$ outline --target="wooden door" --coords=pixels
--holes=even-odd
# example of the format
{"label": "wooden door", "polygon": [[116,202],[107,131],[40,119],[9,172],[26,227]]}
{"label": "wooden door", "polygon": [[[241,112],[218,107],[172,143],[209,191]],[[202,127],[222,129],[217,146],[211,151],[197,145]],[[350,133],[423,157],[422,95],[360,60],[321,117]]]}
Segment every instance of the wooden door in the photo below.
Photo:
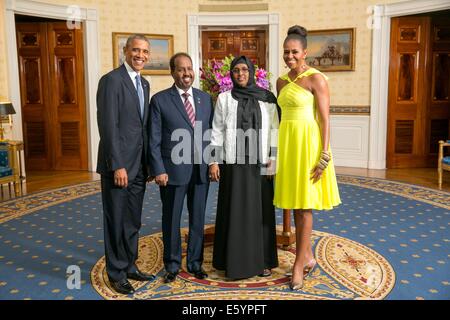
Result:
{"label": "wooden door", "polygon": [[83,37],[81,29],[68,30],[65,22],[16,23],[20,73],[25,155],[26,170],[87,170],[87,135],[85,103],[84,68],[82,41]]}
{"label": "wooden door", "polygon": [[389,76],[388,129],[387,168],[412,167],[422,167],[426,166],[425,147],[426,115],[427,79],[426,72],[428,40],[428,35],[430,27],[430,19],[426,17],[402,17],[391,19],[391,46]]}
{"label": "wooden door", "polygon": [[53,89],[50,93],[52,110],[52,117],[51,121],[54,130],[54,134],[51,138],[52,145],[55,146],[54,151],[54,169],[59,170],[81,169],[87,170],[87,143],[85,107],[84,69],[83,52],[83,37],[81,29],[75,29],[71,30],[67,29],[66,22],[47,23],[50,76],[50,82]]}
{"label": "wooden door", "polygon": [[220,60],[231,54],[236,57],[241,55],[245,55],[251,59],[253,63],[262,68],[266,68],[266,34],[265,30],[247,31],[240,30],[242,31],[206,31],[202,32],[202,55],[203,65],[206,65],[208,61],[213,59]]}
{"label": "wooden door", "polygon": [[20,79],[23,132],[26,170],[48,170],[52,168],[52,156],[50,150],[50,139],[51,123],[49,122],[50,116],[50,105],[48,73],[47,42],[47,38],[46,25],[37,23],[22,23],[16,25],[18,56]]}
{"label": "wooden door", "polygon": [[450,99],[449,101],[450,91],[450,17],[447,13],[447,16],[442,16],[432,17],[432,23],[430,37],[430,49],[429,70],[428,74],[430,80],[427,84],[431,86],[427,98],[428,102],[427,127],[427,137],[430,138],[426,141],[427,153],[428,157],[427,162],[428,166],[433,167],[437,167],[438,145],[438,141],[450,139]]}
{"label": "wooden door", "polygon": [[436,167],[437,161],[438,141],[448,139],[450,135],[450,103],[449,99],[450,83],[450,20],[448,16],[436,15],[418,16],[392,18],[391,28],[388,111],[387,168],[425,167]]}

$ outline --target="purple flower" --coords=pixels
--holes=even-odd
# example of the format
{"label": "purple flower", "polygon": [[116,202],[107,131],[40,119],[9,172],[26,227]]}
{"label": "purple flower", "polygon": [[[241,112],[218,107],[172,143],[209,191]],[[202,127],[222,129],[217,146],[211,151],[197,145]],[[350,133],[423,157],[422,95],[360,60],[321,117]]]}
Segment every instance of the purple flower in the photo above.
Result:
{"label": "purple flower", "polygon": [[221,62],[214,60],[213,59],[212,69],[214,72],[218,71],[222,68],[224,64]]}
{"label": "purple flower", "polygon": [[215,72],[214,73],[215,78],[219,83],[223,77],[223,76],[220,72],[217,71]]}
{"label": "purple flower", "polygon": [[[230,72],[230,64],[234,57],[230,55],[230,56],[220,61],[213,60],[209,61],[205,67],[200,69],[201,73],[200,80],[201,78],[201,88],[205,91],[209,93],[215,100],[218,94],[224,92],[231,90],[233,87],[233,83],[231,79]],[[265,89],[270,89],[270,85],[269,80],[271,75],[265,70],[260,68],[256,68],[255,75],[255,80],[257,85]]]}
{"label": "purple flower", "polygon": [[258,78],[256,81],[256,85],[259,87],[266,89],[269,89],[269,81],[266,79]]}
{"label": "purple flower", "polygon": [[264,80],[267,76],[267,71],[263,69],[258,68],[255,73],[256,77],[259,78],[264,78]]}
{"label": "purple flower", "polygon": [[219,80],[220,90],[221,93],[224,92],[231,90],[233,86],[232,80],[231,80],[229,72],[228,72],[224,75],[226,76],[221,77],[220,82]]}

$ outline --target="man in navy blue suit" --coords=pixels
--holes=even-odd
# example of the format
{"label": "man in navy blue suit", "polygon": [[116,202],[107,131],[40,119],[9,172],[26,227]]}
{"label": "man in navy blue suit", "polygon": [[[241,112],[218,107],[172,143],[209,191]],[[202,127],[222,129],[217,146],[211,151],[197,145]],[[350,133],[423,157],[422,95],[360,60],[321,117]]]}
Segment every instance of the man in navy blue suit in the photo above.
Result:
{"label": "man in navy blue suit", "polygon": [[180,223],[184,202],[186,195],[189,215],[189,227],[187,257],[187,271],[193,274],[198,280],[208,277],[202,267],[203,257],[204,223],[205,211],[209,185],[208,166],[204,160],[203,152],[210,142],[202,140],[206,131],[211,128],[213,116],[212,99],[210,95],[192,87],[193,82],[195,77],[190,56],[185,53],[176,53],[170,60],[171,73],[175,83],[172,87],[155,94],[152,98],[150,104],[150,115],[151,119],[149,140],[150,160],[150,174],[155,177],[155,181],[159,186],[163,209],[162,222],[164,253],[163,259],[166,272],[163,280],[167,283],[174,281],[180,271],[182,252],[180,230]]}
{"label": "man in navy blue suit", "polygon": [[103,76],[99,82],[97,94],[97,119],[100,136],[98,155],[97,171],[101,176],[102,203],[103,207],[106,269],[112,288],[116,291],[123,294],[133,293],[134,289],[128,280],[147,281],[154,279],[154,275],[142,273],[135,264],[138,256],[138,242],[144,193],[149,175],[147,164],[148,151],[149,83],[139,75],[149,58],[150,52],[150,45],[148,39],[141,35],[133,35],[128,38],[124,51],[125,59],[124,64]]}

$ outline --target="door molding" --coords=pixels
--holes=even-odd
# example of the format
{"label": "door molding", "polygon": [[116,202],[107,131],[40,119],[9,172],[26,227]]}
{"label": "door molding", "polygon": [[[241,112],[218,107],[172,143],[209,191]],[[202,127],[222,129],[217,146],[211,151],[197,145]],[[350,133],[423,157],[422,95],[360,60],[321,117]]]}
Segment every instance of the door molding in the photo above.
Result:
{"label": "door molding", "polygon": [[[5,25],[8,73],[9,98],[15,107],[16,112],[14,125],[12,135],[12,139],[23,141],[23,134],[20,92],[19,69],[17,54],[16,34],[14,14],[19,14],[64,20],[71,16],[68,12],[68,6],[38,2],[27,0],[7,0],[5,4]],[[99,138],[96,119],[96,92],[99,75],[99,65],[100,59],[98,21],[97,10],[89,8],[83,8],[79,7],[79,20],[84,23],[83,38],[83,43],[85,59],[84,64],[85,71],[86,107],[87,134],[88,138],[88,165],[89,171],[95,171],[96,167]]]}
{"label": "door molding", "polygon": [[371,68],[372,72],[371,77],[371,110],[369,140],[369,156],[368,169],[386,169],[387,125],[389,63],[390,45],[390,30],[392,17],[423,13],[450,9],[450,2],[447,0],[411,0],[392,4],[375,5],[373,11],[372,60]]}
{"label": "door molding", "polygon": [[[269,40],[267,44],[270,48],[267,61],[268,71],[274,75],[271,80],[272,87],[276,88],[276,79],[279,72],[280,33],[279,29],[280,25],[278,13],[238,13],[234,14],[188,14],[188,52],[192,59],[194,70],[199,70],[200,66],[200,53],[201,47],[200,38],[200,26],[256,26],[267,25],[269,28]],[[199,88],[199,77],[197,76],[194,82],[195,87]]]}

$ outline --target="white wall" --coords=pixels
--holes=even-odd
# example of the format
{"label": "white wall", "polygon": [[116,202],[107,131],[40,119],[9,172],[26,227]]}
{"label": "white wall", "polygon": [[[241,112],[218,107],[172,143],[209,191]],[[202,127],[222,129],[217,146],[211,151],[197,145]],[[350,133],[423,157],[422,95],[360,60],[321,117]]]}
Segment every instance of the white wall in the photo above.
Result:
{"label": "white wall", "polygon": [[330,120],[331,128],[331,147],[335,166],[357,167],[364,168],[368,168],[369,133],[370,116],[340,115],[332,115]]}

